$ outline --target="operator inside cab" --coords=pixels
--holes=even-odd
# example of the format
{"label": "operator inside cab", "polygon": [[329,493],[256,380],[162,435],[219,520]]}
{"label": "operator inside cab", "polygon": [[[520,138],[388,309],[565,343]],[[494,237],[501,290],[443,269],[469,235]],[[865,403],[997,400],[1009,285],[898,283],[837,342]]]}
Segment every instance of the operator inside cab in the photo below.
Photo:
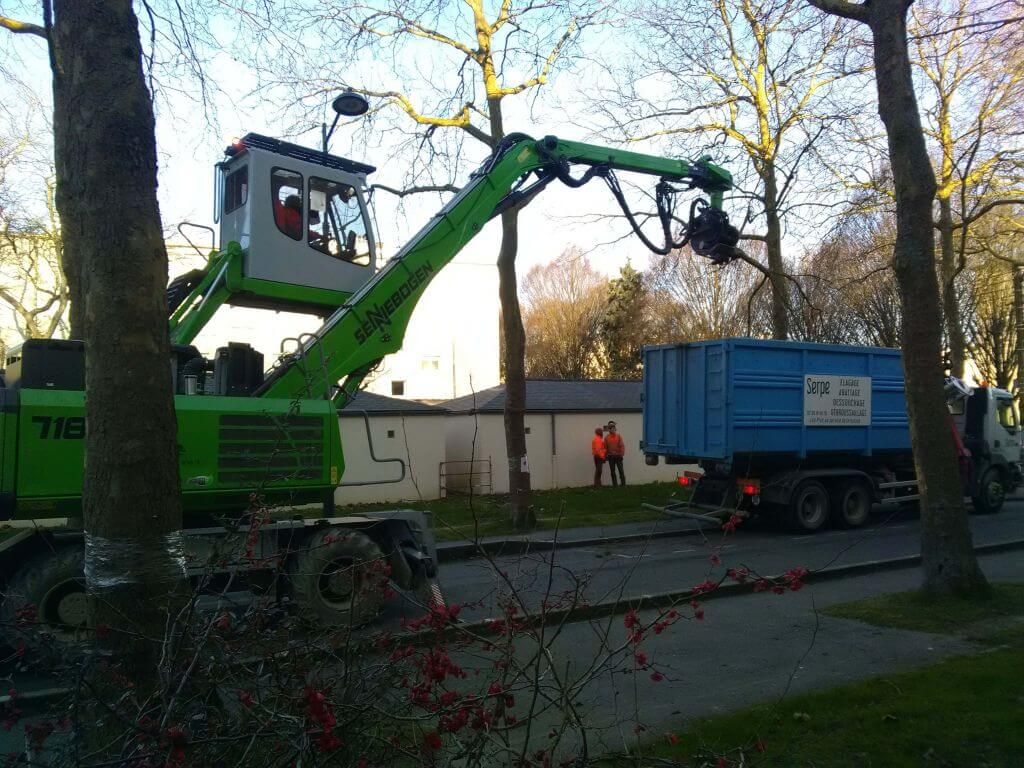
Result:
{"label": "operator inside cab", "polygon": [[361,236],[365,241],[365,225],[356,190],[348,184],[311,176],[309,198],[309,246],[320,252],[346,261],[359,262],[361,257],[357,253],[357,242]]}
{"label": "operator inside cab", "polygon": [[294,240],[300,240],[302,236],[302,181],[300,175],[280,169],[276,169],[272,177],[272,194],[274,218],[278,229],[284,234]]}
{"label": "operator inside cab", "polygon": [[[359,254],[357,247],[360,240],[366,241],[365,223],[355,188],[347,183],[311,176],[309,182],[307,246],[317,251],[337,259],[357,263],[368,263],[369,252]],[[278,168],[272,173],[272,194],[274,219],[278,230],[293,240],[301,241],[303,229],[302,175]]]}

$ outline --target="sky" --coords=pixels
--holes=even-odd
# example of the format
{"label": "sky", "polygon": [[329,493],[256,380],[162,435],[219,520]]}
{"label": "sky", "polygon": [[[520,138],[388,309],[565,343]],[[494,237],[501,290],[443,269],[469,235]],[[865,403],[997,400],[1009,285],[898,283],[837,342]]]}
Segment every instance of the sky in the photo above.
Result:
{"label": "sky", "polygon": [[[218,53],[208,65],[206,74],[222,90],[214,96],[215,121],[206,121],[194,99],[160,88],[156,98],[159,165],[159,196],[164,226],[170,237],[177,239],[176,226],[183,221],[212,226],[213,166],[230,140],[251,131],[276,136],[311,146],[319,145],[319,127],[298,135],[288,130],[305,117],[300,107],[282,110],[249,95],[257,84],[256,74],[243,63]],[[629,231],[625,222],[596,222],[581,217],[618,211],[611,194],[599,180],[585,188],[573,191],[555,183],[523,213],[518,264],[521,274],[533,265],[547,263],[571,245],[581,246],[598,270],[613,276],[629,260],[638,267],[646,264],[648,251],[635,237],[620,238]],[[574,98],[574,86],[584,71],[560,72],[537,101],[513,97],[505,101],[507,128],[540,136],[551,134],[601,144],[585,127],[566,123],[566,110],[547,106]],[[391,194],[378,193],[374,202],[380,237],[391,254],[439,208],[447,197],[428,193],[403,200],[401,206]],[[361,133],[353,127],[342,127],[332,139],[332,151],[378,166],[370,181],[401,188],[407,168],[393,161],[386,137],[374,147],[363,146]],[[26,36],[3,42],[15,70],[49,106],[49,67],[42,41]],[[460,256],[460,261],[493,263],[497,253],[498,231],[493,222]],[[485,154],[467,141],[467,150],[475,154],[473,166]],[[10,104],[12,95],[0,85],[0,95]],[[7,9],[0,2],[0,11],[14,14],[16,8]]]}
{"label": "sky", "polygon": [[[175,79],[183,64],[169,56],[158,68],[155,92],[156,134],[159,164],[159,198],[165,231],[170,241],[182,241],[176,229],[183,222],[213,227],[213,166],[231,140],[250,131],[283,138],[312,147],[320,145],[319,121],[332,118],[325,106],[321,113],[310,115],[310,99],[290,101],[259,90],[269,76],[250,65],[228,16],[214,17],[207,30],[218,49],[208,53],[203,75],[217,85],[205,107],[196,98],[196,80],[189,77]],[[578,190],[554,182],[521,213],[517,268],[520,278],[532,267],[550,262],[571,246],[581,249],[596,269],[612,278],[628,263],[643,270],[652,256],[621,217],[610,191],[599,179]],[[583,56],[569,60],[543,87],[527,96],[512,96],[503,102],[506,132],[520,131],[538,137],[550,134],[599,144],[606,143],[593,130],[597,105],[586,101],[608,84],[607,75],[597,63]],[[365,49],[342,68],[335,62],[318,62],[312,54],[294,63],[297,72],[309,72],[309,88],[321,87],[327,70],[344,72],[347,79],[370,88],[389,89],[411,71],[428,79],[446,77],[457,62],[432,43],[389,58],[379,50]],[[378,116],[375,123],[343,124],[332,139],[331,151],[377,166],[369,181],[401,189],[408,173],[409,156],[397,152],[395,133],[382,133],[367,127],[389,122]],[[401,199],[381,191],[374,196],[377,234],[385,257],[396,252],[442,206],[449,195],[423,194]],[[41,40],[25,36],[0,35],[0,56],[6,56],[7,66],[50,106],[49,63]],[[494,265],[498,249],[499,227],[495,220],[456,257],[456,265]],[[606,59],[627,44],[613,26],[587,32],[586,50],[600,50]],[[38,4],[16,0],[0,0],[0,12],[37,22]],[[251,322],[246,312],[231,310],[217,331],[236,339]],[[465,157],[457,184],[487,155],[484,146],[468,138],[464,144]],[[171,276],[201,265],[201,255],[188,256],[188,249],[174,249]],[[633,179],[650,193],[656,181],[651,177],[622,178],[636,208],[644,207],[637,189],[629,190]],[[18,111],[18,95],[0,81],[0,101],[9,110]],[[288,335],[317,327],[303,320],[287,321]],[[745,212],[745,203],[727,201],[726,208],[736,222]],[[431,95],[428,88],[414,96],[420,109],[429,112]],[[659,154],[656,143],[631,145],[629,149]],[[321,30],[314,26],[305,33],[311,49],[321,40],[311,38]],[[206,249],[209,236],[193,230],[194,239]],[[525,70],[508,74],[509,83],[532,74]],[[395,114],[393,124],[410,126],[404,115]],[[694,146],[687,158],[701,154],[701,147]],[[657,84],[643,83],[648,95]],[[444,7],[462,8],[457,2]],[[381,105],[371,98],[372,109]]]}

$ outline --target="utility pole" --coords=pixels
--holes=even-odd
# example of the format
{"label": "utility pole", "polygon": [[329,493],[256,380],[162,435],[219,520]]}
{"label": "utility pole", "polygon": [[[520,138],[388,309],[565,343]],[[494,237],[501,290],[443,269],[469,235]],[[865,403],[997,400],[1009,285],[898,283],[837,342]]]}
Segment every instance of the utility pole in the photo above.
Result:
{"label": "utility pole", "polygon": [[1024,394],[1021,389],[1024,382],[1024,265],[1014,263],[1013,270],[1013,285],[1015,328],[1016,332],[1015,349],[1016,373],[1014,390],[1019,402]]}

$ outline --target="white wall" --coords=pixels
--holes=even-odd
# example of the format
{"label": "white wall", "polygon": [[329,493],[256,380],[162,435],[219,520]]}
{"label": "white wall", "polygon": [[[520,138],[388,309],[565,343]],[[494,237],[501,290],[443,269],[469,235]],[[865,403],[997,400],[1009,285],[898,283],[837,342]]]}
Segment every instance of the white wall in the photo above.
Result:
{"label": "white wall", "polygon": [[[531,430],[527,436],[527,450],[531,473],[531,486],[535,489],[586,486],[593,482],[593,463],[590,445],[595,428],[614,419],[626,445],[624,467],[627,483],[639,484],[657,481],[673,481],[684,467],[661,464],[653,467],[646,465],[638,446],[642,429],[641,414],[637,412],[621,413],[562,413],[554,415],[554,446],[552,446],[552,414],[526,414],[526,426]],[[477,426],[475,458],[492,460],[493,493],[508,493],[508,481],[503,419],[502,414],[451,415],[445,419],[445,461],[464,461],[470,459],[475,417]],[[604,483],[610,484],[609,469],[604,469]]]}
{"label": "white wall", "polygon": [[[438,464],[443,460],[445,417],[443,413],[397,416],[370,416],[370,427],[374,448],[379,459],[400,458],[406,462],[406,476],[403,482],[338,488],[335,493],[335,501],[339,504],[431,500],[439,497]],[[360,415],[341,415],[340,421],[345,463],[343,482],[396,479],[400,476],[400,466],[396,464],[377,464],[371,460],[364,421]],[[388,437],[388,431],[393,432],[393,437]]]}
{"label": "white wall", "polygon": [[[481,414],[477,415],[454,415],[445,417],[445,461],[459,463],[452,470],[461,474],[468,471],[468,463],[471,458],[478,462],[490,460],[492,486],[489,490],[478,486],[487,480],[482,477],[477,479],[477,492],[506,493],[508,488],[507,471],[507,455],[505,449],[502,414]],[[468,477],[452,477],[445,484],[451,487],[465,491],[468,484]],[[482,464],[477,463],[474,468],[477,473],[483,470]]]}
{"label": "white wall", "polygon": [[[642,435],[642,414],[638,412],[581,414],[569,413],[558,414],[556,419],[557,473],[555,487],[574,487],[593,483],[593,461],[590,447],[595,428],[613,420],[625,444],[624,471],[627,483],[640,484],[658,481],[674,481],[684,467],[666,465],[662,462],[657,466],[647,466],[638,445]],[[609,470],[606,464],[603,473],[604,484],[611,484]]]}

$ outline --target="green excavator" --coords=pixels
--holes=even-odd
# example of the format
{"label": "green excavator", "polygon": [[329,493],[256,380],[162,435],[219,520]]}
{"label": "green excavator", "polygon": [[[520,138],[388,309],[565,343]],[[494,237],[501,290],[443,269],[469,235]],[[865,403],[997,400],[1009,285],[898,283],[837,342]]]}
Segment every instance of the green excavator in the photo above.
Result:
{"label": "green excavator", "polygon": [[[510,208],[523,206],[554,181],[576,187],[598,178],[606,182],[633,228],[649,247],[660,253],[686,246],[720,264],[736,257],[738,233],[722,210],[723,194],[731,189],[731,175],[705,158],[690,162],[547,137],[506,136],[460,190],[413,238],[379,268],[370,207],[369,165],[251,133],[230,146],[217,166],[215,205],[222,249],[214,252],[206,267],[173,280],[167,290],[183,501],[185,518],[183,562],[193,578],[220,571],[287,592],[290,606],[329,626],[367,619],[380,607],[371,597],[360,596],[360,571],[383,561],[390,581],[404,590],[431,589],[437,598],[435,549],[429,523],[420,511],[402,510],[338,517],[333,500],[346,468],[337,412],[356,398],[363,380],[386,355],[399,350],[414,307],[431,280],[493,217]],[[27,526],[0,543],[5,598],[0,613],[4,626],[25,626],[26,607],[32,608],[35,629],[60,637],[74,634],[86,622],[81,501],[84,435],[84,351],[82,341],[33,340],[10,352],[0,401],[0,520],[66,520],[57,527]],[[266,371],[262,355],[247,344],[229,343],[207,359],[191,343],[224,304],[313,313],[325,319],[320,329],[299,339]],[[616,172],[632,172],[657,177],[655,198],[660,243],[648,237],[626,203]],[[255,529],[247,521],[253,498],[278,513]],[[690,189],[702,193],[679,215],[675,199]]]}

